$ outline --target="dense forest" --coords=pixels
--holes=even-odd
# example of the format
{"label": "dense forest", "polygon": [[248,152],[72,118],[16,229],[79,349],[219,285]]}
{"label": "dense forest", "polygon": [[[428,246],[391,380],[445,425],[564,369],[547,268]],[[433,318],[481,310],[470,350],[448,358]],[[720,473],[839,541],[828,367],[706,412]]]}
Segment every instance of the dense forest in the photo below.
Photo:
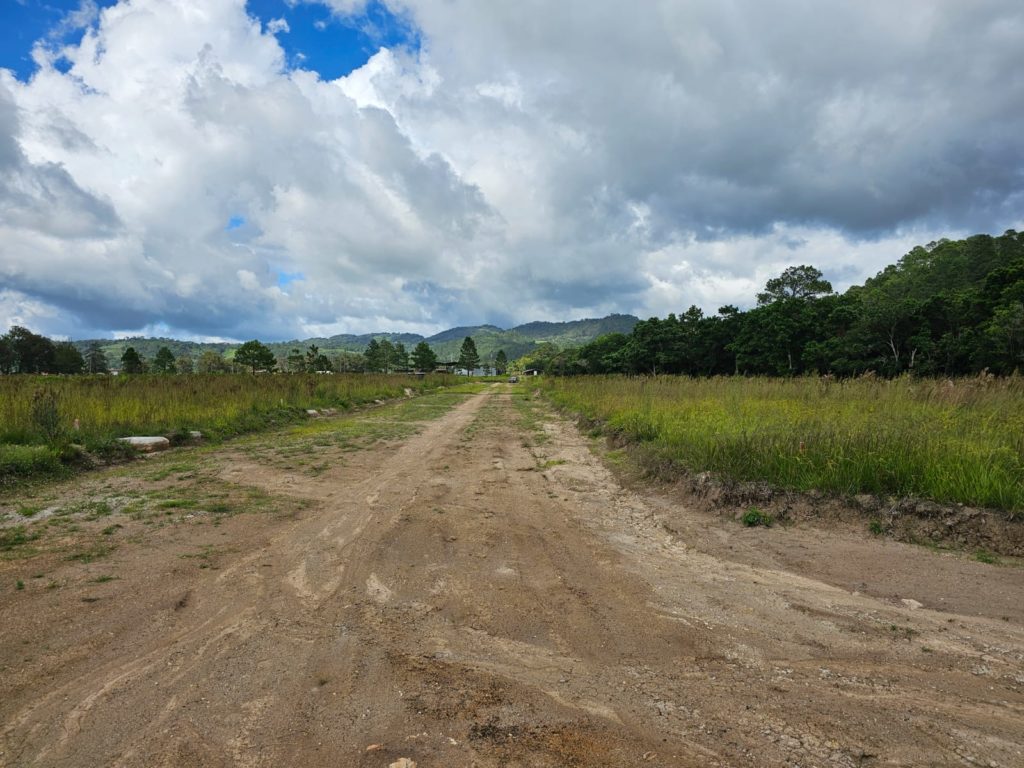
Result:
{"label": "dense forest", "polygon": [[694,306],[682,314],[640,321],[629,334],[608,334],[573,350],[544,349],[529,362],[549,372],[568,375],[594,373],[655,373],[695,375],[797,375],[807,373],[853,376],[871,371],[887,377],[910,372],[925,376],[954,376],[987,371],[1001,375],[1024,370],[1024,234],[1011,230],[998,237],[978,235],[957,241],[943,240],[916,248],[873,278],[839,295],[813,266],[792,267],[767,283],[754,308],[744,312],[726,305],[710,316]]}

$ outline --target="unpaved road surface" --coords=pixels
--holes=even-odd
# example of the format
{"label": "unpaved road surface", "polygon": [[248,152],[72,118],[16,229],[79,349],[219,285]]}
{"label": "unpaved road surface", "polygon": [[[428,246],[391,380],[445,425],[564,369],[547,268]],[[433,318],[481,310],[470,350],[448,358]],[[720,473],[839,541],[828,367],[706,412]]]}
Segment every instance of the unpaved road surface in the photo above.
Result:
{"label": "unpaved road surface", "polygon": [[[344,452],[323,446],[324,465],[286,465],[287,431],[249,452],[231,445],[198,458],[225,485],[242,482],[294,503],[286,513],[229,515],[216,526],[198,512],[172,524],[144,529],[125,518],[119,546],[100,560],[66,560],[52,552],[0,562],[0,766],[385,766],[406,757],[420,766],[1024,766],[1024,570],[870,538],[866,533],[797,527],[750,530],[659,496],[622,488],[580,434],[511,387],[500,385],[475,394],[408,434]],[[90,494],[126,482],[122,474],[91,479]]]}

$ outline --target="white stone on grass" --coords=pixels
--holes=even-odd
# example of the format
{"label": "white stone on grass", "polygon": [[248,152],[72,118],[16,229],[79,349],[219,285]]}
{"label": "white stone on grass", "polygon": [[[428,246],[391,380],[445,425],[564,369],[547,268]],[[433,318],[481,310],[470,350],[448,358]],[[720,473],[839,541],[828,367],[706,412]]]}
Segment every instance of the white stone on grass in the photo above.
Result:
{"label": "white stone on grass", "polygon": [[143,452],[151,452],[163,450],[170,448],[171,444],[170,440],[165,437],[153,436],[133,436],[129,437],[119,438],[119,441],[130,445],[137,450]]}

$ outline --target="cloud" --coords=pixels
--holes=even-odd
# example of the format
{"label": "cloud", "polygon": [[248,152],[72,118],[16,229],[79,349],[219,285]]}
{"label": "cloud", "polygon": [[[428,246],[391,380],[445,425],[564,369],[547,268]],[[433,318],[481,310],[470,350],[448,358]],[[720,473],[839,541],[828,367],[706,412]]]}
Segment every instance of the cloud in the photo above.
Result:
{"label": "cloud", "polygon": [[48,37],[52,40],[59,40],[72,33],[92,26],[99,19],[99,8],[94,0],[80,0],[77,8],[65,14],[59,23],[49,31]]}
{"label": "cloud", "polygon": [[282,18],[277,18],[269,21],[266,25],[267,31],[272,34],[286,33],[290,32],[290,27],[286,19]]}
{"label": "cloud", "polygon": [[[655,2],[639,7],[582,0],[481,3],[470,0],[386,0],[387,12],[415,27],[416,49],[381,48],[363,67],[334,82],[288,63],[275,35],[290,31],[285,19],[253,19],[242,0],[132,0],[101,10],[83,2],[81,43],[38,50],[39,71],[26,83],[0,72],[0,272],[5,288],[0,325],[31,313],[49,332],[163,327],[194,336],[288,338],[313,333],[391,329],[430,331],[457,324],[556,319],[624,310],[644,315],[751,302],[765,280],[793,263],[815,263],[839,286],[861,281],[921,241],[1021,225],[1024,205],[1024,80],[1008,76],[1024,67],[1024,12],[1014,0],[984,0],[971,4],[908,0],[898,10],[880,0],[843,0],[811,15],[798,0]],[[345,20],[371,15],[374,6],[360,0],[321,2]]]}

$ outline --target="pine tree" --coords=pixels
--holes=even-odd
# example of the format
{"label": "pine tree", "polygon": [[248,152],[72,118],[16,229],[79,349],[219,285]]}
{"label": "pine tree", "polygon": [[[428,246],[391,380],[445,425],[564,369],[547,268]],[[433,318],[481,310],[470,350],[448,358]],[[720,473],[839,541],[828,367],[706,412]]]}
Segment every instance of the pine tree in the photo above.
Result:
{"label": "pine tree", "polygon": [[122,373],[131,374],[143,373],[145,369],[145,365],[142,359],[134,347],[129,346],[125,350],[121,357]]}
{"label": "pine tree", "polygon": [[416,370],[423,372],[430,372],[434,370],[437,365],[437,357],[426,341],[420,341],[414,349],[412,353],[412,363]]}
{"label": "pine tree", "polygon": [[470,376],[474,370],[479,367],[480,359],[475,343],[472,338],[467,336],[464,340],[460,350],[460,355],[458,361],[459,368],[464,368]]}
{"label": "pine tree", "polygon": [[364,353],[366,364],[366,370],[372,372],[379,372],[383,370],[384,366],[384,355],[379,341],[374,337],[369,343]]}
{"label": "pine tree", "polygon": [[168,347],[162,345],[157,352],[153,361],[153,370],[160,373],[172,374],[177,372],[175,357]]}
{"label": "pine tree", "polygon": [[85,357],[85,368],[88,373],[95,374],[104,374],[109,372],[109,366],[107,357],[100,346],[98,342],[92,342],[87,351]]}
{"label": "pine tree", "polygon": [[234,359],[237,364],[251,368],[254,374],[259,370],[272,371],[276,366],[276,358],[270,349],[257,340],[251,340],[241,345],[235,353]]}

